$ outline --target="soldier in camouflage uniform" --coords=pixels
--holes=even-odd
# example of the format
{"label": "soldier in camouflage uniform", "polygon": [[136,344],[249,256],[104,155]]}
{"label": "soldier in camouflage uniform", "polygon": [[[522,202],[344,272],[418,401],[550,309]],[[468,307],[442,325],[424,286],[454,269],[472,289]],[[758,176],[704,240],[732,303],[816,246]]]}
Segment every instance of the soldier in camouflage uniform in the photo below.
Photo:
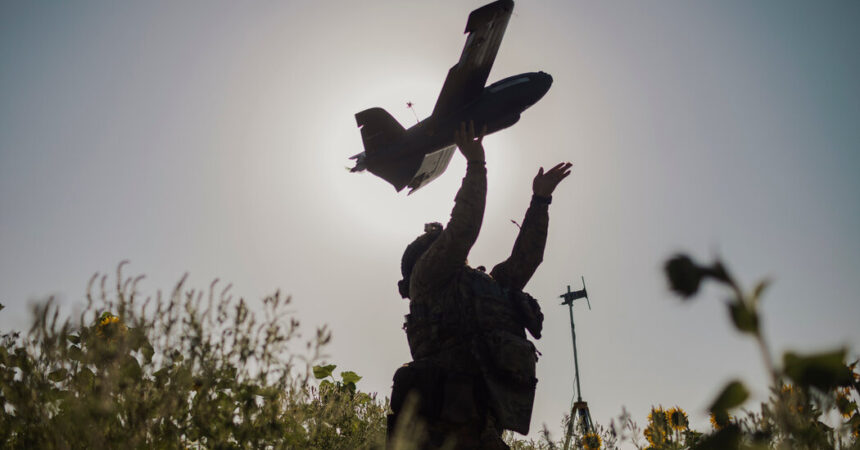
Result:
{"label": "soldier in camouflage uniform", "polygon": [[510,257],[487,273],[467,266],[467,256],[480,231],[486,199],[486,172],[482,139],[484,130],[477,137],[471,122],[468,131],[464,123],[456,133],[456,144],[469,163],[447,227],[434,223],[425,226],[425,233],[406,248],[402,262],[403,279],[399,283],[401,296],[410,299],[410,310],[404,326],[413,360],[395,372],[389,420],[389,437],[393,433],[408,398],[415,400],[417,416],[427,427],[429,441],[424,447],[471,448],[508,449],[501,439],[502,430],[509,429],[524,434],[528,432],[537,380],[535,376],[536,348],[525,336],[525,329],[536,339],[540,337],[543,316],[536,301],[522,291],[542,260],[548,228],[548,208],[553,190],[570,172],[571,163],[562,163],[545,172],[542,167],[533,181],[533,196]]}

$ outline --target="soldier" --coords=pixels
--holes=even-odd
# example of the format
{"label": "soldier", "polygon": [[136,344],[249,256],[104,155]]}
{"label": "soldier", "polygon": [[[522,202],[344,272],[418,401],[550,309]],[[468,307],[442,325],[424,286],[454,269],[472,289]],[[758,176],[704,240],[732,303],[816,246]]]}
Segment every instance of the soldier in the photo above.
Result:
{"label": "soldier", "polygon": [[471,122],[467,128],[463,123],[455,134],[455,143],[469,163],[447,227],[435,222],[425,225],[425,233],[408,246],[402,258],[402,279],[398,284],[401,295],[410,299],[410,310],[404,326],[413,360],[395,372],[389,420],[389,438],[393,434],[408,397],[417,401],[414,412],[427,429],[425,448],[441,447],[507,449],[500,436],[505,429],[528,433],[537,380],[535,376],[536,348],[525,336],[525,329],[536,339],[540,337],[543,316],[535,299],[522,291],[542,260],[548,228],[548,209],[554,189],[570,173],[571,163],[560,163],[545,173],[541,167],[533,182],[533,195],[510,257],[487,273],[467,266],[467,256],[480,231],[485,206],[486,190],[485,156],[482,141],[486,129],[477,135]]}

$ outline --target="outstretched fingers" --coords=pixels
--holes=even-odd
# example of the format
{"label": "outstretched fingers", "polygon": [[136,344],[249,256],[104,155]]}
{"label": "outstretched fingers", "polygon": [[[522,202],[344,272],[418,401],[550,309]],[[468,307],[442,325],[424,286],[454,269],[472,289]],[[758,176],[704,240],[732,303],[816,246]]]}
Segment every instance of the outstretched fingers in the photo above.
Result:
{"label": "outstretched fingers", "polygon": [[546,173],[550,173],[554,174],[559,173],[565,173],[569,174],[570,172],[570,168],[572,167],[572,163],[568,162],[563,162],[556,165]]}
{"label": "outstretched fingers", "polygon": [[572,165],[570,162],[563,162],[565,163],[560,163],[555,166],[546,173],[547,176],[553,179],[558,183],[570,174]]}
{"label": "outstretched fingers", "polygon": [[556,165],[547,171],[545,172],[542,166],[541,167],[533,182],[533,191],[536,195],[547,196],[551,195],[559,183],[565,178],[570,175],[572,164],[569,162],[564,162]]}

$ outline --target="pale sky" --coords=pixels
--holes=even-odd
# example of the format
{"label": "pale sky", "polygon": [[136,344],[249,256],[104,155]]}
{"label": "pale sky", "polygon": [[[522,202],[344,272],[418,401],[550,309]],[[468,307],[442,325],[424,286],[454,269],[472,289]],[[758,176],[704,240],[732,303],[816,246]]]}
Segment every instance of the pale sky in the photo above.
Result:
{"label": "pale sky", "polygon": [[[408,305],[397,293],[401,252],[429,220],[446,222],[466,166],[458,155],[443,176],[408,198],[372,174],[349,174],[347,157],[363,150],[353,114],[368,107],[382,106],[407,127],[416,121],[405,103],[411,100],[422,119],[431,112],[447,71],[461,54],[467,15],[483,1],[370,1],[4,2],[0,5],[0,304],[0,331],[28,328],[30,301],[56,295],[69,312],[81,304],[87,280],[96,271],[112,273],[120,260],[130,259],[129,272],[148,274],[141,290],[169,289],[187,270],[192,286],[204,288],[216,277],[233,282],[233,293],[255,300],[278,289],[293,295],[296,313],[309,333],[315,325],[328,324],[335,333],[327,360],[363,376],[361,389],[390,396],[391,375],[410,356],[401,324]],[[511,128],[486,138],[489,191],[483,231],[469,258],[474,265],[492,265],[507,257],[529,199],[531,179],[539,167],[570,160],[575,170],[553,196],[547,256],[526,290],[541,301],[545,316],[532,435],[545,423],[558,437],[560,417],[571,407],[573,362],[567,311],[557,296],[585,276],[593,308],[575,307],[583,392],[596,422],[606,424],[626,407],[643,426],[651,405],[684,406],[699,429],[707,429],[705,408],[725,381],[742,377],[761,400],[766,393],[765,374],[754,343],[732,331],[723,302],[726,293],[709,287],[697,301],[682,305],[668,290],[661,269],[664,260],[681,249],[704,261],[720,254],[746,286],[767,275],[775,281],[764,300],[763,328],[778,356],[786,349],[812,351],[843,345],[860,353],[860,184],[856,175],[860,169],[860,3],[850,1],[588,2],[519,0],[488,81],[540,69],[554,76],[554,87]]]}

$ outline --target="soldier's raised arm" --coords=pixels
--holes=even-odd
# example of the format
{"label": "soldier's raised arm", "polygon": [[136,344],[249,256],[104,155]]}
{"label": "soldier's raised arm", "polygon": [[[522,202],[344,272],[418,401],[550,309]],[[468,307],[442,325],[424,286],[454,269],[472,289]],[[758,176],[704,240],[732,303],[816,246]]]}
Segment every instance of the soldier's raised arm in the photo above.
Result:
{"label": "soldier's raised arm", "polygon": [[509,258],[492,269],[491,276],[504,286],[520,290],[524,288],[542,261],[546,242],[549,218],[548,209],[552,194],[558,184],[569,175],[572,164],[568,162],[558,164],[545,173],[542,166],[533,181],[533,196]]}
{"label": "soldier's raised arm", "polygon": [[437,239],[417,261],[412,272],[409,291],[413,292],[431,289],[451,276],[459,269],[465,265],[468,254],[479,234],[485,208],[487,185],[484,149],[482,145],[483,136],[486,132],[486,126],[479,135],[475,133],[474,124],[470,122],[468,128],[462,123],[459,130],[455,132],[455,141],[460,151],[467,159],[467,171],[456,197],[450,220]]}

